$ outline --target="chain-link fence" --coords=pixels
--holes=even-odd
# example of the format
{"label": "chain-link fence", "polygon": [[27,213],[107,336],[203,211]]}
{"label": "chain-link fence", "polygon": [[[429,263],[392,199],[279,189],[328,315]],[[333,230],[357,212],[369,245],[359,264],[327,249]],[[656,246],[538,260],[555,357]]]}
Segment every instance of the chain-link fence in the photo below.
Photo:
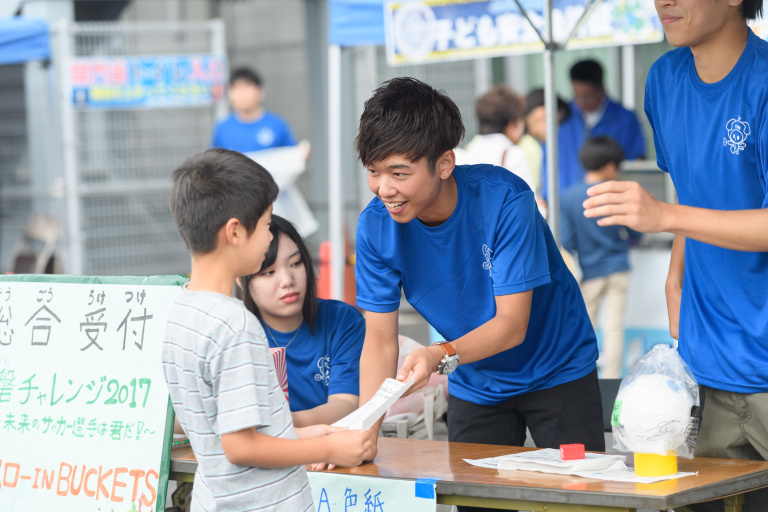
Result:
{"label": "chain-link fence", "polygon": [[62,80],[62,112],[65,174],[67,178],[69,255],[74,261],[69,271],[90,275],[128,274],[139,275],[186,273],[189,269],[189,259],[169,212],[168,201],[171,171],[187,157],[206,148],[220,104],[155,108],[109,108],[75,109],[66,82],[69,62],[77,58],[148,57],[166,55],[224,54],[223,24],[214,21],[201,23],[83,23],[56,27],[56,47]]}

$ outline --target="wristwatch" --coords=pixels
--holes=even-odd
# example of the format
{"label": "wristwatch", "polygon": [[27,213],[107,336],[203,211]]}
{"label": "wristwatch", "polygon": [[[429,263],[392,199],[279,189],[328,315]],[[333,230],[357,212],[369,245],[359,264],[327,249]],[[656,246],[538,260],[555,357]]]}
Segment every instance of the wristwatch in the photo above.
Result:
{"label": "wristwatch", "polygon": [[439,342],[432,345],[439,345],[445,353],[445,354],[437,367],[437,373],[443,375],[447,375],[453,372],[458,367],[460,358],[453,346],[446,342]]}

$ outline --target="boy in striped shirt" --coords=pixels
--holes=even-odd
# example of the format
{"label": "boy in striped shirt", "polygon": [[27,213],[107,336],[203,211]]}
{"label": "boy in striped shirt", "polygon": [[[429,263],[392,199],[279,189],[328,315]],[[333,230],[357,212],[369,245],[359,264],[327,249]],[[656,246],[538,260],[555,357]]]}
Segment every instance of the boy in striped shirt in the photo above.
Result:
{"label": "boy in striped shirt", "polygon": [[374,442],[370,431],[350,431],[324,425],[293,429],[290,412],[273,368],[267,340],[257,319],[231,294],[237,277],[258,272],[272,237],[269,230],[272,206],[279,189],[268,172],[240,153],[215,148],[189,158],[174,171],[170,209],[191,256],[191,278],[170,308],[163,345],[163,367],[176,414],[198,460],[191,511],[305,511],[314,508],[303,464],[324,462],[354,467],[373,455]]}

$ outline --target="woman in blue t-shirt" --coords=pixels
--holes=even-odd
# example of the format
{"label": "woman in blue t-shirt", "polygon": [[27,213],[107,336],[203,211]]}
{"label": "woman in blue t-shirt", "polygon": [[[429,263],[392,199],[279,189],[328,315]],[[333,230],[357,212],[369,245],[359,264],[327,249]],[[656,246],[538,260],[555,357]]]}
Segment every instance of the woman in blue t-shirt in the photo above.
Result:
{"label": "woman in blue t-shirt", "polygon": [[279,216],[273,215],[270,228],[273,238],[260,271],[240,279],[242,298],[247,309],[259,318],[271,347],[285,347],[290,407],[296,428],[316,424],[331,424],[357,409],[359,389],[359,359],[365,335],[365,324],[361,313],[354,307],[339,301],[318,299],[316,293],[316,281],[310,254],[304,242],[292,224]]}

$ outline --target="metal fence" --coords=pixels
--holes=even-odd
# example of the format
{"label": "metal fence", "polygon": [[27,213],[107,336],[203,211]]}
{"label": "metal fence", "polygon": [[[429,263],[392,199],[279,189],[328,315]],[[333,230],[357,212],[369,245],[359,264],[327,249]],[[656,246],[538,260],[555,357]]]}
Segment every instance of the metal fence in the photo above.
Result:
{"label": "metal fence", "polygon": [[68,272],[89,275],[142,275],[184,273],[189,272],[189,258],[169,212],[168,201],[171,171],[187,157],[206,148],[216,116],[226,105],[189,106],[168,108],[114,109],[74,109],[65,80],[71,58],[209,54],[224,55],[223,24],[219,21],[205,22],[137,23],[82,23],[56,26],[54,56],[59,72],[62,145],[67,208]]}

